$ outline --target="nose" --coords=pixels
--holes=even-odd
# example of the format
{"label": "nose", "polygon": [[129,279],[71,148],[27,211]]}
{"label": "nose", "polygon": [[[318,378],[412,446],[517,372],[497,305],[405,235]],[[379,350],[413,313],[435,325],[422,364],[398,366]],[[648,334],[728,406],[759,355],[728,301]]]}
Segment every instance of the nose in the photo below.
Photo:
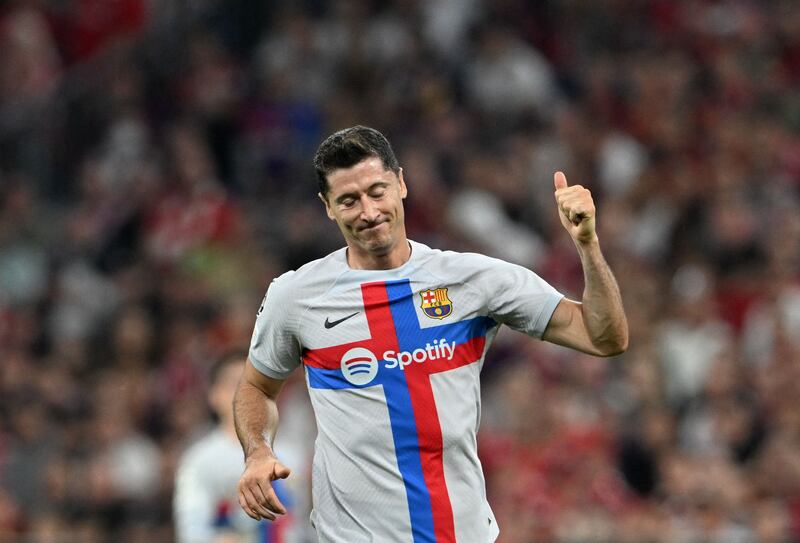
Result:
{"label": "nose", "polygon": [[362,198],[361,219],[369,223],[374,222],[379,218],[380,212],[376,204],[372,199],[367,196]]}

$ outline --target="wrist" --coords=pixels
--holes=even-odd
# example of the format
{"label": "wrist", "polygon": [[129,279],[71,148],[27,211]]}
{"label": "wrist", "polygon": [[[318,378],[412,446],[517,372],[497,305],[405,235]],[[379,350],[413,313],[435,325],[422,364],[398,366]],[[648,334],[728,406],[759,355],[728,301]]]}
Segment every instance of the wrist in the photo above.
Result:
{"label": "wrist", "polygon": [[264,442],[252,447],[248,449],[245,453],[245,461],[246,463],[252,460],[260,460],[277,457],[271,447],[265,442]]}
{"label": "wrist", "polygon": [[573,240],[575,244],[579,251],[584,251],[599,250],[599,239],[596,232],[585,238],[574,238]]}

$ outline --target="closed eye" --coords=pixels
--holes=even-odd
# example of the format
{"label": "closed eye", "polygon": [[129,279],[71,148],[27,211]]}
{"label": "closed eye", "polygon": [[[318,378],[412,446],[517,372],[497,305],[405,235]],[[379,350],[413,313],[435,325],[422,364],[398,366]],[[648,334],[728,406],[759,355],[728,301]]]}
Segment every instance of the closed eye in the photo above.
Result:
{"label": "closed eye", "polygon": [[375,198],[380,198],[384,196],[388,188],[388,184],[384,182],[378,182],[371,185],[369,189],[369,193],[370,197]]}

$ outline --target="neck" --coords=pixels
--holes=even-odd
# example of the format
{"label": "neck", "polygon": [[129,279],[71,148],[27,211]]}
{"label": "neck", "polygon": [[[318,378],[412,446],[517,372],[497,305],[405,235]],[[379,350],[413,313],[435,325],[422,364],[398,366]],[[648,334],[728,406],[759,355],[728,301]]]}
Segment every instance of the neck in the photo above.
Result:
{"label": "neck", "polygon": [[411,248],[406,238],[402,238],[390,251],[385,254],[376,254],[361,250],[358,248],[348,244],[347,257],[347,262],[351,269],[376,270],[386,270],[400,267],[408,261],[411,255]]}

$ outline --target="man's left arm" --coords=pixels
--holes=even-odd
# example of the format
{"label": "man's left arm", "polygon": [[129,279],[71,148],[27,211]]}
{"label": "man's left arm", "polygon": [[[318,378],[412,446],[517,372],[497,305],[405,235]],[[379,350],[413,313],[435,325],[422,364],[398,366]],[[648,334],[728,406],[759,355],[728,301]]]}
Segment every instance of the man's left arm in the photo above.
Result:
{"label": "man's left arm", "polygon": [[580,257],[584,274],[585,286],[581,303],[563,298],[556,308],[543,335],[544,340],[598,356],[612,356],[624,352],[628,345],[628,328],[618,285],[601,251],[595,228],[595,206],[590,192],[580,185],[568,186],[566,178],[562,172],[555,172],[555,195],[562,224],[573,239]]}

